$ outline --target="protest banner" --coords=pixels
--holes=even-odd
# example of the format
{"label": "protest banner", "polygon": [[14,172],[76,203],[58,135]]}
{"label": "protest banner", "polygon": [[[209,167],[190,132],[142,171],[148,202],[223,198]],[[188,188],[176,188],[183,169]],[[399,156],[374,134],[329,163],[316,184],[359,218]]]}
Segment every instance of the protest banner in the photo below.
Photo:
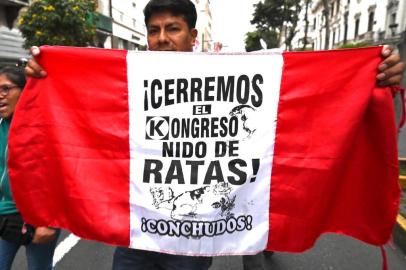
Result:
{"label": "protest banner", "polygon": [[253,254],[265,249],[280,251],[302,251],[312,246],[320,234],[327,232],[343,233],[374,245],[382,245],[388,240],[395,221],[399,199],[396,133],[391,92],[375,86],[376,67],[381,60],[379,47],[351,50],[295,53],[267,52],[244,54],[207,54],[152,52],[133,52],[84,48],[42,47],[39,61],[49,73],[45,79],[31,79],[23,93],[12,123],[9,146],[10,156],[9,164],[13,193],[18,207],[28,223],[65,228],[84,238],[140,249],[176,254],[199,255]]}

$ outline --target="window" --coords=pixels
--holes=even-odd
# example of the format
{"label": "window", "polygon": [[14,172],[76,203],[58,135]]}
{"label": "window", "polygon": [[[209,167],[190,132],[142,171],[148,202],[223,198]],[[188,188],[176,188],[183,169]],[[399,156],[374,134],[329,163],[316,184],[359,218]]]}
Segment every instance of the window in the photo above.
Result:
{"label": "window", "polygon": [[394,36],[396,35],[398,24],[396,22],[396,12],[390,15],[390,22],[389,27],[391,30],[391,35]]}
{"label": "window", "polygon": [[340,26],[338,26],[337,33],[337,43],[341,42],[340,41],[340,38],[341,30]]}
{"label": "window", "polygon": [[317,23],[316,16],[313,21],[313,30],[317,29],[316,28],[316,21]]}
{"label": "window", "polygon": [[356,18],[355,21],[355,27],[354,38],[356,39],[358,37],[359,33],[359,28],[360,18]]}
{"label": "window", "polygon": [[120,49],[126,49],[124,47],[123,40],[119,38],[117,44],[117,48]]}
{"label": "window", "polygon": [[396,22],[396,13],[392,13],[394,14],[391,14],[391,24],[395,24]]}
{"label": "window", "polygon": [[344,15],[344,32],[343,43],[346,44],[347,42],[348,26],[348,13],[347,11]]}
{"label": "window", "polygon": [[373,31],[374,19],[374,11],[371,11],[369,14],[368,25],[368,30],[366,31]]}
{"label": "window", "polygon": [[338,14],[340,9],[340,0],[337,0],[336,14]]}

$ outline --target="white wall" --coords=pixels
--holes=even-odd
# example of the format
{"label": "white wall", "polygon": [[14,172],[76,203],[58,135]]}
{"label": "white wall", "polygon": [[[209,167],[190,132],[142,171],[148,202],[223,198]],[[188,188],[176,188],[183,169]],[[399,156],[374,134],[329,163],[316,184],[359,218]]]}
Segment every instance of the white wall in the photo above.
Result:
{"label": "white wall", "polygon": [[113,36],[120,38],[129,42],[141,45],[146,45],[146,31],[144,22],[143,9],[145,5],[145,0],[112,0],[112,6],[113,28]]}
{"label": "white wall", "polygon": [[[334,7],[333,14],[330,18],[330,37],[329,48],[334,48],[344,44],[344,34],[345,30],[344,23],[344,14],[348,11],[348,18],[347,43],[365,41],[369,41],[373,43],[386,42],[396,42],[399,38],[400,33],[406,30],[406,0],[330,0],[331,3],[335,2]],[[325,38],[324,21],[322,13],[323,9],[321,0],[314,0],[312,5],[311,12],[309,16],[310,25],[308,34],[313,40],[315,49],[319,50],[324,48]],[[396,11],[396,22],[398,25],[396,36],[392,36],[389,26],[390,22],[390,14]],[[300,25],[299,31],[292,44],[294,48],[298,48],[298,40],[304,36],[304,15],[301,14],[302,22]],[[369,13],[374,10],[374,22],[372,25],[372,31],[368,31]],[[356,18],[359,18],[358,36],[355,38]],[[392,2],[397,3],[392,10],[388,9],[388,3]],[[314,19],[316,17],[316,24],[313,29]],[[304,3],[302,11],[304,14]],[[339,8],[337,13],[338,2]]]}
{"label": "white wall", "polygon": [[109,0],[98,0],[98,5],[96,11],[106,16],[110,16],[110,9]]}
{"label": "white wall", "polygon": [[[201,45],[195,50],[202,51],[202,45],[204,45],[204,51],[211,51],[213,41],[212,38],[212,18],[210,4],[210,0],[193,0],[197,11],[197,19],[196,28],[198,31],[198,36],[197,38]],[[203,42],[205,44],[202,44],[202,40]]]}

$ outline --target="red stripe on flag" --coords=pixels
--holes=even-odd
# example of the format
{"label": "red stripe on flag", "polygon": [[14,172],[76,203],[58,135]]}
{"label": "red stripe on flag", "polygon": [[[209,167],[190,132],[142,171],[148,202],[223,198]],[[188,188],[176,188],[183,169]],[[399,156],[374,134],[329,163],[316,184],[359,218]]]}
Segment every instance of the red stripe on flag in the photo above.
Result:
{"label": "red stripe on flag", "polygon": [[[39,226],[52,226],[66,228],[79,236],[120,245],[129,246],[129,139],[128,128],[129,124],[126,55],[125,51],[105,50],[103,54],[97,49],[89,49],[50,47],[41,47],[40,61],[49,75],[44,79],[31,79],[24,91],[13,119],[9,137],[10,153],[9,168],[12,185],[19,188],[13,188],[13,194],[26,222]],[[84,52],[88,60],[80,62]],[[62,63],[60,56],[64,59]]]}
{"label": "red stripe on flag", "polygon": [[381,47],[364,49],[320,52],[284,53],[284,66],[279,103],[270,198],[270,228],[268,249],[280,251],[302,251],[312,246],[319,235],[325,232],[334,232],[349,235],[371,244],[381,245],[388,241],[394,224],[398,207],[399,195],[396,132],[391,92],[385,88],[377,88],[375,80],[377,66],[381,60],[380,53]]}

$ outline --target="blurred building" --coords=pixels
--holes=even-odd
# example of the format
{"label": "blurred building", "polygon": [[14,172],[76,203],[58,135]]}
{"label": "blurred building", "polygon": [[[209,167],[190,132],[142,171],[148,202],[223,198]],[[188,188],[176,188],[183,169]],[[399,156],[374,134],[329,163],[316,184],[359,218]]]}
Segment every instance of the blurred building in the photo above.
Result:
{"label": "blurred building", "polygon": [[112,9],[111,0],[98,0],[98,5],[95,13],[94,18],[96,22],[96,28],[97,26],[96,33],[95,46],[102,48],[112,48],[112,29],[113,31],[112,25],[113,23],[111,13],[112,15]]}
{"label": "blurred building", "polygon": [[111,15],[113,23],[112,24],[112,38],[111,47],[114,48],[131,50],[146,49],[146,30],[144,21],[143,10],[147,1],[143,0],[111,0]]}
{"label": "blurred building", "polygon": [[[131,50],[144,50],[147,48],[146,33],[146,29],[144,21],[143,10],[149,0],[98,0],[98,4],[96,12],[91,15],[96,24],[97,30],[93,46],[104,48],[113,48]],[[29,52],[22,47],[24,41],[19,31],[16,26],[16,22],[21,8],[29,6],[30,0],[0,0],[0,63],[15,63],[20,57],[29,57]],[[214,47],[211,34],[211,25],[212,21],[210,7],[210,0],[192,0],[195,4],[197,10],[198,18],[196,27],[199,33],[198,40],[199,45],[198,51],[212,51]]]}
{"label": "blurred building", "polygon": [[15,24],[17,18],[20,10],[23,7],[28,6],[29,0],[0,0],[0,65],[7,64],[13,64],[21,57],[28,57],[28,52],[22,48],[23,42],[24,41],[18,29],[16,29]]}
{"label": "blurred building", "polygon": [[[111,36],[106,35],[106,39],[103,44],[105,48],[113,48],[133,50],[146,49],[147,45],[146,36],[146,27],[144,21],[143,9],[148,2],[148,0],[99,0],[99,5],[98,12],[105,16],[110,17],[112,26]],[[212,20],[210,6],[210,0],[192,0],[196,7],[198,17],[196,26],[198,33],[197,43],[199,44],[195,49],[199,51],[212,51],[214,42],[212,40]],[[102,26],[98,25],[99,30]]]}
{"label": "blurred building", "polygon": [[212,39],[212,18],[210,4],[210,0],[193,0],[197,11],[197,19],[196,28],[198,32],[197,42],[198,46],[196,46],[195,51],[199,51],[206,52],[212,51],[214,48],[214,42]]}
{"label": "blurred building", "polygon": [[[377,44],[397,44],[405,42],[406,20],[406,0],[329,0],[328,18],[329,26],[329,33],[328,48],[330,49],[339,47],[348,44],[352,44],[363,43],[372,45]],[[306,38],[307,49],[314,49],[318,50],[326,48],[326,18],[324,14],[326,10],[322,0],[317,0],[309,1],[303,0],[302,8],[300,16],[300,21],[298,25],[298,31],[292,43],[293,49],[302,49]],[[306,33],[305,11],[306,2],[309,2],[309,7],[307,11],[307,36]]]}

